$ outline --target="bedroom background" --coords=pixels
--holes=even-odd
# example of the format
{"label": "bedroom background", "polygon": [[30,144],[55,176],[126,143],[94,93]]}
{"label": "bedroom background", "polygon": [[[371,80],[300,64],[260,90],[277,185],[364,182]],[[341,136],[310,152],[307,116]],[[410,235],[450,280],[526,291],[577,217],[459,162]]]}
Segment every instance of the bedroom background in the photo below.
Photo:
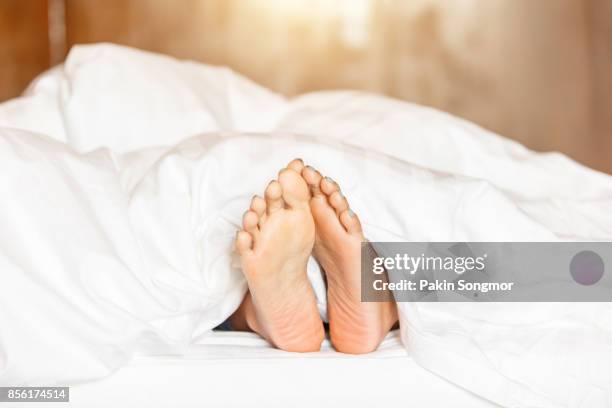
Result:
{"label": "bedroom background", "polygon": [[434,107],[470,120],[539,151],[558,150],[589,166],[612,174],[612,0],[321,0],[0,0],[0,101],[18,96],[36,75],[62,61],[73,43],[112,42],[216,65],[226,65],[264,86],[288,96],[321,89],[362,89]]}

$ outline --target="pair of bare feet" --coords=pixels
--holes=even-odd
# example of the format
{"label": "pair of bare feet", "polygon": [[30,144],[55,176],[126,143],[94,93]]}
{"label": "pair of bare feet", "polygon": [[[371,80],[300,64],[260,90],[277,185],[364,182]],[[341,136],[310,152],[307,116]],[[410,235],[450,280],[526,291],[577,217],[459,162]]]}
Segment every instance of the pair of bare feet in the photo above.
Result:
{"label": "pair of bare feet", "polygon": [[397,320],[397,310],[394,303],[361,303],[360,281],[361,244],[364,238],[359,220],[350,208],[338,185],[330,177],[324,177],[314,168],[304,165],[301,159],[295,159],[279,172],[278,179],[270,182],[265,191],[264,198],[253,196],[250,208],[243,216],[243,228],[236,237],[236,248],[241,257],[242,269],[250,288],[241,305],[231,318],[234,329],[255,331],[278,348],[289,351],[306,352],[319,350],[324,337],[324,328],[317,307],[313,290],[307,278],[306,267],[309,256],[313,254],[324,270],[327,278],[329,330],[332,343],[338,351],[355,354],[374,351]]}

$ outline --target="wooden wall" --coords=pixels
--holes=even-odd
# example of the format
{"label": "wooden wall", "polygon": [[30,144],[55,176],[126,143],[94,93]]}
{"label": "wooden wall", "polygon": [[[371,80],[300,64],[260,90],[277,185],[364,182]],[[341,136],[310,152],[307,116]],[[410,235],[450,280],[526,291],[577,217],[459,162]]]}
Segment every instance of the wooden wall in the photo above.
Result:
{"label": "wooden wall", "polygon": [[36,75],[49,67],[47,11],[47,0],[0,0],[0,101],[13,97],[19,94]]}
{"label": "wooden wall", "polygon": [[[592,167],[612,173],[612,0],[275,0],[47,0],[51,5],[61,3],[65,44],[55,47],[50,57],[45,45],[45,29],[62,33],[46,25],[45,0],[0,0],[0,45],[10,58],[0,60],[0,73],[11,72],[0,77],[0,99],[16,95],[33,75],[73,44],[108,41],[214,64],[227,65],[263,85],[288,96],[319,89],[355,88],[377,92],[438,108],[466,118],[538,150],[559,150]],[[13,35],[21,41],[10,42]]]}
{"label": "wooden wall", "polygon": [[588,2],[589,6],[589,24],[591,28],[590,48],[591,52],[591,65],[593,97],[591,102],[592,110],[592,129],[594,137],[594,142],[590,148],[600,153],[590,156],[588,152],[584,161],[591,163],[595,167],[612,174],[612,0],[593,0]]}

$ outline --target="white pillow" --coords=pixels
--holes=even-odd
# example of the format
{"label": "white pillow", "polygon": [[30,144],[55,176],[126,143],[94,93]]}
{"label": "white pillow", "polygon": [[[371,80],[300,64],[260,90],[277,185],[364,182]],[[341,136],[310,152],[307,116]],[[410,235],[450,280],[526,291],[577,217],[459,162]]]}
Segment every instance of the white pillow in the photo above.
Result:
{"label": "white pillow", "polygon": [[60,65],[46,72],[33,81],[21,97],[10,100],[0,104],[0,127],[19,129],[25,130],[46,135],[62,142],[66,142],[67,138],[60,101],[60,88],[63,76],[63,67]]}
{"label": "white pillow", "polygon": [[266,131],[274,126],[286,105],[284,99],[225,68],[210,66],[187,61],[179,61],[170,57],[110,44],[74,46],[63,67],[63,78],[61,86],[61,109],[65,123],[68,142],[79,151],[90,151],[100,147],[107,147],[117,152],[126,152],[150,146],[170,146],[187,137],[204,132],[237,130],[248,131]]}

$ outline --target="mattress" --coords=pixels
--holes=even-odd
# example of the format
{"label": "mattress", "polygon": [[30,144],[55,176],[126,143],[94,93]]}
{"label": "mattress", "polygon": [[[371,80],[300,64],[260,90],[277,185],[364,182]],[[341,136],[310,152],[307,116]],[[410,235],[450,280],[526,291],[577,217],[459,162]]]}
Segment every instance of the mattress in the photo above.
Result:
{"label": "mattress", "polygon": [[446,381],[417,365],[401,344],[398,331],[388,335],[377,352],[368,355],[353,356],[335,352],[327,339],[324,343],[321,352],[301,354],[284,352],[273,348],[255,334],[240,332],[213,332],[188,349],[184,355],[138,356],[107,379],[72,387],[70,391],[70,407],[175,407],[264,406],[268,407],[307,406],[337,406],[339,401],[354,407],[393,406],[401,402],[419,407],[451,406],[456,407],[492,407],[491,403]]}

